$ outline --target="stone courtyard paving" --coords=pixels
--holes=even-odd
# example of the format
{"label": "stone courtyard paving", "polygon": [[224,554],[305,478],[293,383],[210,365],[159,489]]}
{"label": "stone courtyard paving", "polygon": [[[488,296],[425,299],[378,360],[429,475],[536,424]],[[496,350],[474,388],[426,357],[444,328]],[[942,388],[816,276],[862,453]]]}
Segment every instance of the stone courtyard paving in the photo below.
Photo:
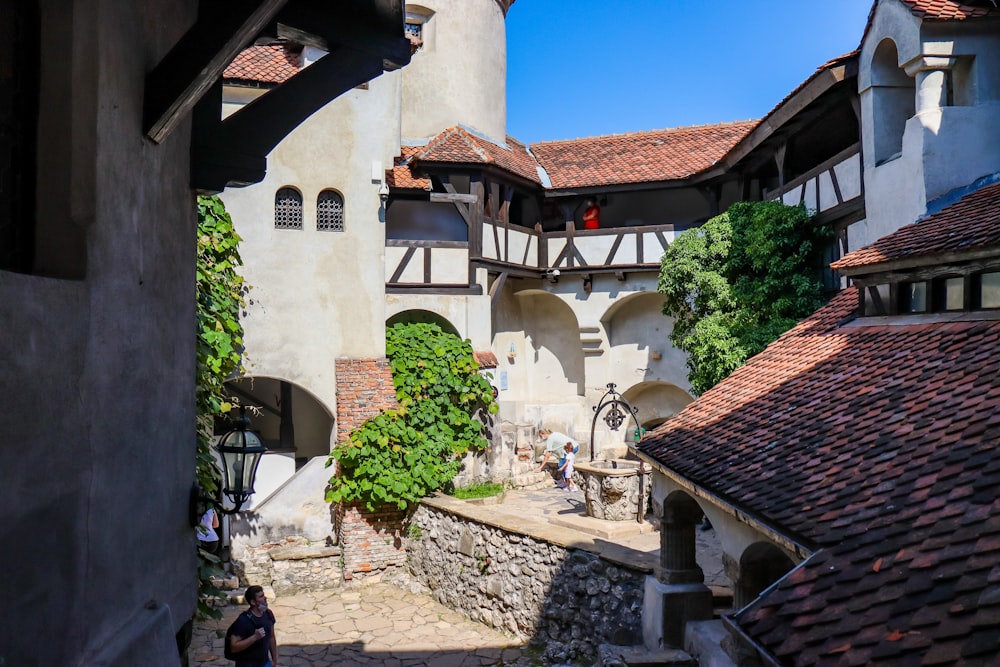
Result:
{"label": "stone courtyard paving", "polygon": [[[376,583],[357,587],[271,598],[270,606],[277,618],[276,632],[279,644],[279,667],[317,667],[363,665],[455,667],[495,665],[520,666],[539,664],[532,656],[538,654],[513,637],[495,631],[441,605],[425,594],[411,592],[404,583]],[[191,667],[230,667],[233,663],[224,659],[222,634],[244,606],[228,606],[222,620],[196,623],[189,653]]]}
{"label": "stone courtyard paving", "polygon": [[[529,647],[522,641],[492,629],[438,603],[418,583],[399,573],[389,582],[362,584],[313,593],[276,597],[268,590],[269,604],[276,616],[280,667],[314,667],[364,665],[455,667],[498,665],[523,667],[549,664],[541,658],[543,647]],[[495,512],[516,518],[530,516],[557,526],[604,538],[627,550],[636,560],[658,560],[660,536],[652,523],[608,522],[585,516],[583,492],[567,493],[554,488],[538,490],[509,491],[498,499],[477,502],[492,505]],[[226,606],[224,619],[196,624],[189,654],[191,667],[231,667],[233,663],[224,659],[222,634],[244,606]],[[716,592],[731,593],[731,586],[723,570],[721,549],[715,530],[697,531],[697,559],[705,574],[705,583]]]}

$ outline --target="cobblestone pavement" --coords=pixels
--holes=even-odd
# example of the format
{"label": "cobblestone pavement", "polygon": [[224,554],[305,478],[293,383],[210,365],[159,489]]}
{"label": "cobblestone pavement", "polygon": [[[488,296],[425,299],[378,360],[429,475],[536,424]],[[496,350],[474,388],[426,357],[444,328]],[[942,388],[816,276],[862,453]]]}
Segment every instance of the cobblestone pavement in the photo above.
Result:
{"label": "cobblestone pavement", "polygon": [[[331,590],[272,599],[269,605],[277,617],[276,633],[279,644],[279,667],[315,667],[364,665],[454,667],[493,665],[522,666],[537,664],[533,656],[538,654],[516,639],[493,630],[441,605],[425,594],[412,592],[399,583],[378,583],[352,588]],[[233,663],[224,659],[222,635],[231,622],[245,607],[226,607],[223,620],[197,623],[189,653],[191,667],[231,667]]]}
{"label": "cobblestone pavement", "polygon": [[[376,583],[292,596],[275,597],[269,592],[270,606],[279,621],[276,630],[280,646],[278,667],[314,667],[364,665],[455,667],[491,665],[518,666],[541,665],[541,650],[478,623],[436,602],[414,582],[407,582],[404,577],[389,583]],[[548,489],[507,492],[500,501],[487,499],[481,504],[494,504],[498,513],[546,519],[554,525],[600,536],[635,553],[637,558],[659,551],[659,534],[650,523],[600,521],[585,516],[583,492],[565,492],[553,487]],[[223,635],[230,622],[246,607],[229,606],[223,619],[196,624],[189,654],[191,667],[231,667],[232,663],[223,658]],[[705,583],[714,589],[728,590],[730,583],[723,573],[720,548],[714,530],[697,531],[698,561],[705,574]]]}

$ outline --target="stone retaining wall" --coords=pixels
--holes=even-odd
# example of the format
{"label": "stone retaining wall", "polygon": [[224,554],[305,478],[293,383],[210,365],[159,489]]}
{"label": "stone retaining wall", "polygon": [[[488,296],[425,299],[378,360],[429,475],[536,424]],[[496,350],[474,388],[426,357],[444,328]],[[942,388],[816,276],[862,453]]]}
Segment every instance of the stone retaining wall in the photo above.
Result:
{"label": "stone retaining wall", "polygon": [[544,646],[547,658],[558,663],[570,660],[594,661],[599,644],[641,645],[644,586],[650,568],[635,567],[613,557],[614,545],[568,538],[557,528],[526,519],[513,526],[490,514],[487,507],[471,505],[455,499],[440,497],[425,500],[411,519],[407,548],[411,573],[424,584],[443,605],[461,611],[473,619]]}
{"label": "stone retaining wall", "polygon": [[237,565],[241,582],[245,585],[254,584],[270,586],[277,595],[293,595],[297,593],[318,591],[341,585],[343,577],[343,562],[340,546],[310,543],[303,538],[288,538],[280,542],[247,547],[242,560],[233,562]]}

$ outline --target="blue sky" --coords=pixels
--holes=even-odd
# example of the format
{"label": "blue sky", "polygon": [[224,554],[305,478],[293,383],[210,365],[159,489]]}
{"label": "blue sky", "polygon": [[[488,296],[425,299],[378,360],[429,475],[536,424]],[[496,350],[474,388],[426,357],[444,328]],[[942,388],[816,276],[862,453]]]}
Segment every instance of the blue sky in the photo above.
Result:
{"label": "blue sky", "polygon": [[873,0],[516,0],[507,17],[508,58],[507,119],[508,133],[521,141],[530,142],[760,118],[825,62],[857,47]]}

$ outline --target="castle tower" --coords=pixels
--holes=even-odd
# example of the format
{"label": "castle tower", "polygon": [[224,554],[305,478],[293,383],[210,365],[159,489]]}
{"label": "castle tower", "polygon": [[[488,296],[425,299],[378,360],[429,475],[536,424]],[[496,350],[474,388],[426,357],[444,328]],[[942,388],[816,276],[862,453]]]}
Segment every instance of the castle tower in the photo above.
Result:
{"label": "castle tower", "polygon": [[404,141],[430,138],[447,128],[461,124],[474,129],[497,142],[504,141],[506,133],[506,41],[505,20],[507,12],[515,0],[421,0],[422,4],[405,4],[407,30],[417,48],[409,65],[402,70],[402,94],[401,133]]}

